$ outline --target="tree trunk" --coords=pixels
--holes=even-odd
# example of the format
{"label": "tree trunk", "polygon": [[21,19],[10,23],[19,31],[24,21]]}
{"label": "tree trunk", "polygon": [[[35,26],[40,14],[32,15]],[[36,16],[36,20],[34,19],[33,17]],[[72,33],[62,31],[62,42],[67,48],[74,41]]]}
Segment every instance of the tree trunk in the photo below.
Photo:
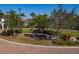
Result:
{"label": "tree trunk", "polygon": [[15,38],[16,32],[15,34],[15,29],[13,29],[13,35]]}

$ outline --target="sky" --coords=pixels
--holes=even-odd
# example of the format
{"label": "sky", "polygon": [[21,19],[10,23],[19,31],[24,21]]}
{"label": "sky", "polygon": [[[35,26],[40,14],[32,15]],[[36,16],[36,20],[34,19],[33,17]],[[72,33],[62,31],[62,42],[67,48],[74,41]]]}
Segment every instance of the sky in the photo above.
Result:
{"label": "sky", "polygon": [[[54,9],[58,7],[58,4],[0,4],[0,8],[4,13],[10,10],[11,9],[15,10],[15,12],[16,10],[18,14],[18,8],[21,8],[21,12],[25,14],[26,16],[26,18],[31,18],[30,13],[35,12],[33,13],[40,14],[45,14],[45,13],[49,15],[50,15],[50,14],[53,10]],[[65,4],[63,5],[64,7],[65,8],[69,11],[73,10],[71,9],[74,8],[76,5],[77,9],[77,13],[79,14],[79,10],[78,12],[79,8],[79,4]]]}

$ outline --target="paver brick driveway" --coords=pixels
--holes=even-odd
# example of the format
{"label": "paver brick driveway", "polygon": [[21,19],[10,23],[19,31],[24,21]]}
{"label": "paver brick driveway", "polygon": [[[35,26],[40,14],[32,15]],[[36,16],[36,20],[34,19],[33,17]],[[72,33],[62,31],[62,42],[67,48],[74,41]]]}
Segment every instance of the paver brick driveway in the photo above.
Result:
{"label": "paver brick driveway", "polygon": [[43,54],[51,54],[56,53],[60,54],[67,53],[71,54],[75,53],[79,53],[79,47],[56,47],[58,46],[47,47],[43,46],[45,47],[39,46],[37,46],[26,44],[17,43],[9,41],[2,39],[0,39],[0,54],[4,53],[7,54],[11,53],[12,54],[17,54],[15,53],[19,54],[17,53],[24,54],[28,54],[26,53],[31,54],[37,54],[35,53],[40,54],[40,53]]}

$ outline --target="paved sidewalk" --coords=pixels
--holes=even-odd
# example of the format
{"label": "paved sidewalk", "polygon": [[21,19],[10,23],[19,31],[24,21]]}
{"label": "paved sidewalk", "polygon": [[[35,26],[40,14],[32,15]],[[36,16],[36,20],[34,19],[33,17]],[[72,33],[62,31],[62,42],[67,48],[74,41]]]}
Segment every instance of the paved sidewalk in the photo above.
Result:
{"label": "paved sidewalk", "polygon": [[53,46],[48,47],[44,46],[38,46],[27,44],[18,43],[9,41],[2,39],[0,39],[0,54],[20,54],[18,53],[23,54],[55,54],[53,53],[58,54],[64,54],[62,53],[67,54],[67,53],[70,54],[78,54],[79,52],[79,47],[65,47],[59,46],[61,47]]}

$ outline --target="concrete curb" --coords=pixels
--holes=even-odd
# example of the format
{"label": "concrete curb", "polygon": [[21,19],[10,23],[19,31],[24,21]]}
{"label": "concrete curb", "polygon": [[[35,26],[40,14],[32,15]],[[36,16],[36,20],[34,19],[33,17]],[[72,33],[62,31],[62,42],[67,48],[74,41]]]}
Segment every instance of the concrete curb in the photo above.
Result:
{"label": "concrete curb", "polygon": [[10,44],[15,44],[23,46],[29,46],[32,47],[30,46],[35,47],[48,48],[79,48],[79,46],[48,46],[38,45],[28,44],[16,42],[7,40],[0,38],[0,40],[1,40],[5,42],[12,43]]}

